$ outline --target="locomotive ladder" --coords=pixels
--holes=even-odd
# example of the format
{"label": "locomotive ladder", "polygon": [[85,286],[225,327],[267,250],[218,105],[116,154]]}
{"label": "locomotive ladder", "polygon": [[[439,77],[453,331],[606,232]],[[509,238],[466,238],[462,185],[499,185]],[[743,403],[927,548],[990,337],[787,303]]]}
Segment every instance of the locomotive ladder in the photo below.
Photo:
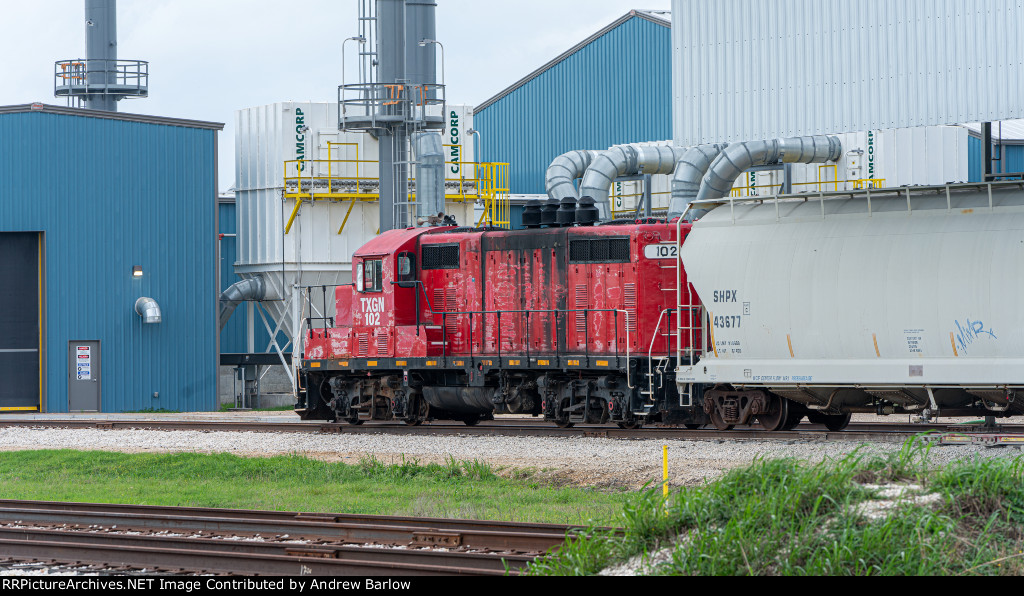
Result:
{"label": "locomotive ladder", "polygon": [[[687,281],[684,285],[682,255],[683,242],[682,225],[685,219],[681,216],[676,223],[676,255],[673,266],[676,270],[676,301],[678,308],[676,332],[677,337],[676,348],[677,359],[676,360],[677,368],[684,366],[695,366],[708,343],[706,339],[705,320],[706,314],[695,293],[693,286]],[[680,407],[694,407],[694,385],[688,382],[684,388],[680,387]]]}

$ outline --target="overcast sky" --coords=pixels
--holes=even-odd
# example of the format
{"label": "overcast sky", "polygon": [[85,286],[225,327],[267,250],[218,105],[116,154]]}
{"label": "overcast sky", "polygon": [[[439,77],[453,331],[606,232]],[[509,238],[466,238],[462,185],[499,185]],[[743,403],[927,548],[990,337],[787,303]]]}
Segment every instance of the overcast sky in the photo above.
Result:
{"label": "overcast sky", "polygon": [[[220,184],[222,191],[234,183],[233,131],[234,111],[240,108],[288,100],[335,100],[340,79],[341,40],[357,35],[358,0],[120,0],[118,7],[119,58],[150,61],[150,99],[121,101],[120,111],[221,122],[228,124],[221,137]],[[641,0],[640,5],[624,0],[513,0],[505,3],[486,0],[437,0],[438,39],[444,44],[449,103],[477,105],[634,8],[668,10],[672,0]],[[53,95],[54,61],[85,56],[84,0],[0,0],[0,105],[40,102],[62,105]]]}

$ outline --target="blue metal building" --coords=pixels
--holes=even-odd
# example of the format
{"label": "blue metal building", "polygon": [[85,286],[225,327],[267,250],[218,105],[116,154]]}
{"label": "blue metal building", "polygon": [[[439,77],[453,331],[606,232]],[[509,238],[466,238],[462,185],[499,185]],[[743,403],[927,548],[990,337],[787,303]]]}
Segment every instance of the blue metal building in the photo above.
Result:
{"label": "blue metal building", "polygon": [[[217,409],[218,283],[215,260],[217,236],[217,134],[222,124],[32,104],[0,108],[0,314],[5,332],[0,340],[0,410],[63,412],[73,411],[206,410]],[[159,307],[159,322],[145,322],[135,306],[141,297],[152,298]]]}
{"label": "blue metal building", "polygon": [[510,185],[512,194],[544,194],[545,170],[554,158],[567,151],[579,149],[603,150],[618,144],[672,139],[672,59],[671,22],[668,13],[633,10],[476,108],[474,114],[474,125],[482,134],[482,160],[511,163]]}
{"label": "blue metal building", "polygon": [[[249,311],[255,308],[254,304],[249,303],[239,306],[221,332],[220,339],[220,350],[222,354],[248,354],[265,352],[270,344],[270,335],[258,314],[253,310],[253,347],[249,348]],[[219,252],[218,266],[220,282],[218,295],[243,279],[234,273],[234,266],[237,260],[237,204],[233,195],[225,195],[218,198]],[[289,342],[284,333],[280,333],[278,339],[281,346]]]}

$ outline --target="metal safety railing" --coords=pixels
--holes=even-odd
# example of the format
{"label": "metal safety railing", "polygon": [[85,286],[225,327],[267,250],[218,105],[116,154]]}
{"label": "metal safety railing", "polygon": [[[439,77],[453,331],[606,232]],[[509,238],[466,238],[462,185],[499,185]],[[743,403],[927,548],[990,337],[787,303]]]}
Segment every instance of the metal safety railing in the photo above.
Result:
{"label": "metal safety railing", "polygon": [[94,94],[107,94],[128,97],[148,97],[148,62],[136,60],[70,59],[55,62],[54,81],[56,96],[82,96]]}
{"label": "metal safety railing", "polygon": [[[380,178],[376,171],[379,162],[358,159],[358,143],[328,143],[328,155],[333,158],[333,149],[355,145],[355,159],[289,160],[284,162],[284,179],[283,200],[294,200],[295,204],[286,223],[285,232],[289,233],[303,202],[324,201],[350,201],[349,210],[337,234],[342,234],[356,202],[375,202],[380,200]],[[446,162],[445,199],[452,202],[480,201],[485,209],[480,224],[510,228],[509,170],[511,164],[503,163],[458,162]],[[410,179],[409,200],[415,201],[415,177]]]}
{"label": "metal safety railing", "polygon": [[[849,190],[877,189],[884,188],[887,183],[886,179],[873,178],[869,179],[821,180],[809,182],[791,183],[790,186],[794,189],[792,193],[838,192]],[[735,187],[730,191],[730,196],[737,198],[767,196],[774,196],[784,188],[784,184],[768,184],[762,185],[752,184],[747,186]],[[762,194],[758,191],[768,191]]]}
{"label": "metal safety railing", "polygon": [[446,116],[446,89],[444,84],[421,84],[368,82],[370,83],[343,84],[338,87],[339,123],[340,130],[367,130],[405,124],[413,125],[438,124],[442,123]]}
{"label": "metal safety railing", "polygon": [[[424,283],[419,280],[405,282],[390,282],[397,286],[416,289],[416,323],[417,333],[436,327],[436,317],[440,317],[441,345],[441,358],[456,357],[488,357],[521,356],[529,363],[534,356],[540,357],[553,355],[584,359],[589,367],[591,359],[615,359],[618,366],[624,356],[626,363],[627,385],[634,390],[630,363],[632,339],[631,332],[633,312],[623,309],[554,309],[471,311],[434,311]],[[584,334],[581,352],[571,350],[567,345],[559,348],[557,337],[552,351],[542,351],[532,348],[532,338],[531,318],[543,315],[553,316],[567,330],[570,319],[582,314]],[[309,314],[303,317],[306,323],[306,332],[303,336],[303,343],[312,331],[333,328],[335,318],[326,316],[329,289],[353,285],[351,283],[331,286],[307,286],[303,288],[305,295]],[[591,351],[590,318],[599,313],[610,313],[613,329],[613,352]],[[468,317],[469,336],[468,341],[468,354],[450,353],[448,317]],[[512,336],[504,337],[505,328],[509,323],[509,317],[518,317],[523,323],[526,331],[520,351]],[[493,350],[485,350],[486,335],[476,329],[484,326],[485,317],[492,317],[496,331]],[[318,291],[323,298],[323,316],[313,316],[314,308],[313,297]],[[428,322],[421,319],[422,310],[419,301],[421,293],[426,305],[426,313],[435,320]],[[475,346],[480,338],[480,350]],[[624,336],[625,342],[624,348],[621,341]],[[506,349],[506,339],[510,340]],[[453,337],[459,332],[452,332]]]}

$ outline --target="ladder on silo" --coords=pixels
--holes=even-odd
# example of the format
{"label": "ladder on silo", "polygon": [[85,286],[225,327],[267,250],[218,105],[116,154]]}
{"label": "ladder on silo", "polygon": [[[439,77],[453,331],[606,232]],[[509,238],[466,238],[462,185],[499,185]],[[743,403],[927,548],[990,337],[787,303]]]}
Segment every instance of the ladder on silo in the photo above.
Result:
{"label": "ladder on silo", "polygon": [[377,68],[378,62],[376,49],[377,25],[376,0],[360,0],[358,21],[359,25],[359,36],[364,39],[366,43],[360,44],[359,59],[360,66],[359,73],[360,78],[359,83],[365,85],[372,84],[377,81]]}

